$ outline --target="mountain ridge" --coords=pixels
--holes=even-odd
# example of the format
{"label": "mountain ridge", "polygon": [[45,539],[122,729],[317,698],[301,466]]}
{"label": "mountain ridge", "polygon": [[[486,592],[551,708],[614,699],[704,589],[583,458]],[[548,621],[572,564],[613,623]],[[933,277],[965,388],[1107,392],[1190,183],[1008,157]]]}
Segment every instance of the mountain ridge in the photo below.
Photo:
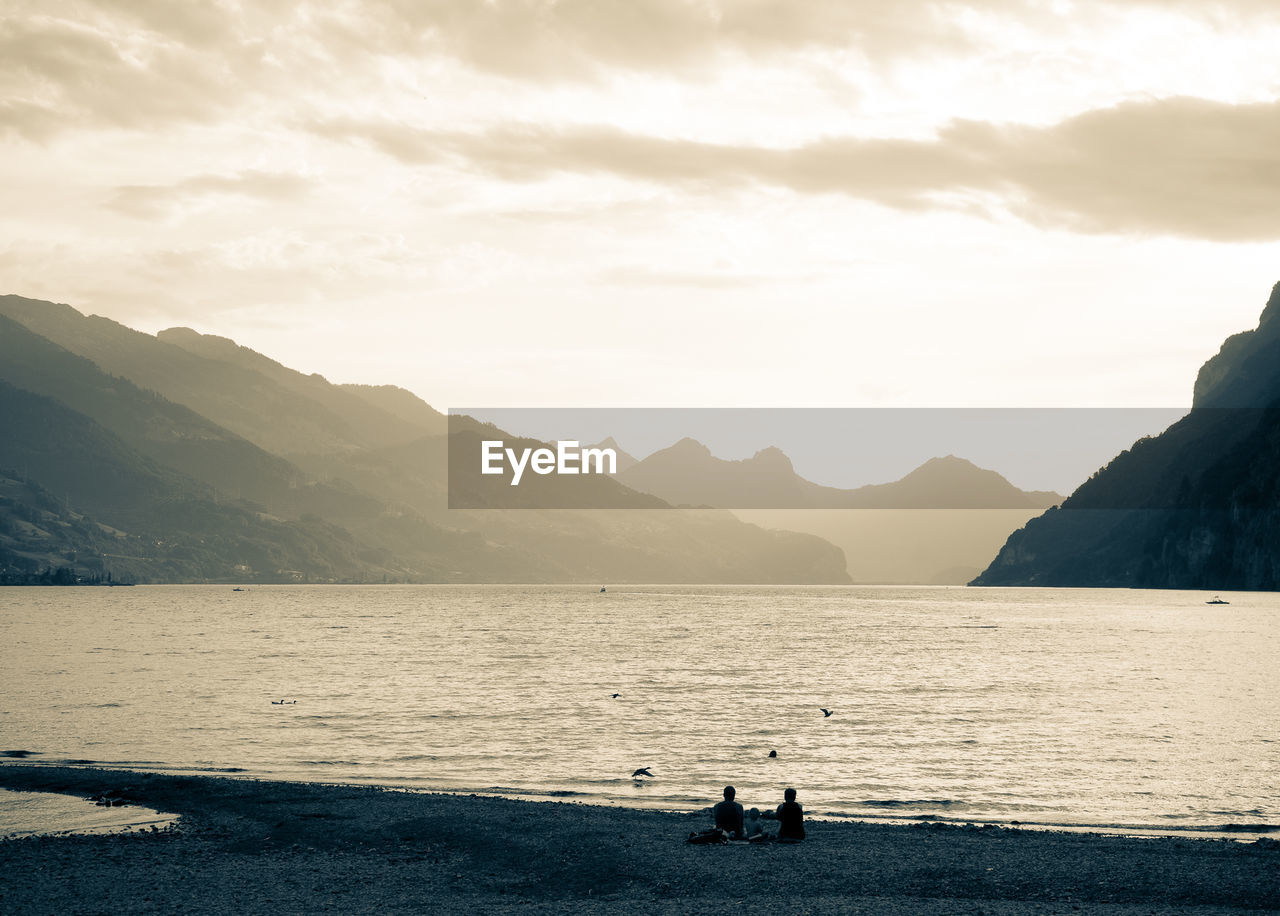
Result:
{"label": "mountain ridge", "polygon": [[1138,440],[1078,488],[1058,508],[1032,520],[1011,535],[988,567],[971,584],[981,586],[1041,585],[1046,586],[1274,590],[1280,586],[1280,475],[1280,282],[1274,286],[1257,328],[1230,337],[1198,372],[1191,411],[1159,435]]}
{"label": "mountain ridge", "polygon": [[688,436],[668,447],[657,451],[617,475],[620,480],[635,489],[653,494],[674,505],[707,506],[734,509],[1014,509],[1045,508],[1061,501],[1061,495],[1047,491],[1022,491],[997,472],[952,455],[931,458],[896,481],[848,489],[823,486],[799,476],[787,454],[773,445],[759,450],[750,458],[732,461],[715,457],[706,445]]}
{"label": "mountain ridge", "polygon": [[[197,332],[170,334],[164,340],[100,316],[82,314],[69,305],[10,295],[0,296],[0,314],[66,350],[93,362],[108,374],[128,379],[141,388],[156,392],[172,403],[180,404],[275,455],[360,449],[367,444],[369,429],[378,430],[371,440],[379,444],[411,437],[390,431],[402,424],[380,408],[347,392],[341,410],[325,397],[333,386],[323,379],[306,376],[224,338],[205,346]],[[352,426],[352,417],[358,418],[360,426]]]}
{"label": "mountain ridge", "polygon": [[[39,455],[56,447],[41,444],[40,417],[58,442],[78,441],[58,431],[99,429],[104,452],[117,455],[122,479],[138,475],[157,491],[178,490],[181,512],[186,558],[182,564],[138,564],[139,581],[694,582],[758,583],[848,582],[841,551],[818,537],[761,529],[723,513],[684,513],[667,509],[623,512],[449,511],[446,504],[447,438],[434,433],[444,418],[415,396],[391,386],[335,386],[317,376],[306,376],[229,341],[181,331],[166,341],[62,305],[10,296],[0,297],[0,378],[19,394],[7,409],[16,416],[22,395],[44,398],[22,436],[11,430],[7,454],[32,472],[17,474],[7,518],[24,538],[34,531],[21,515],[48,511],[20,500],[41,501]],[[82,566],[102,551],[93,527],[76,528],[90,513],[71,502],[63,531],[78,531],[82,550],[64,541],[45,540],[49,558],[59,549],[77,555]],[[166,542],[163,507],[135,514],[133,537]],[[97,480],[92,451],[63,449],[70,460],[61,481]],[[233,536],[235,524],[259,532],[265,559],[252,563],[234,561],[249,543]],[[350,413],[373,416],[386,434],[368,440],[353,432]],[[25,541],[14,563],[30,565],[39,551]],[[74,495],[90,504],[110,483]],[[145,508],[150,495],[131,493],[128,504]],[[215,419],[191,405],[209,406]]]}

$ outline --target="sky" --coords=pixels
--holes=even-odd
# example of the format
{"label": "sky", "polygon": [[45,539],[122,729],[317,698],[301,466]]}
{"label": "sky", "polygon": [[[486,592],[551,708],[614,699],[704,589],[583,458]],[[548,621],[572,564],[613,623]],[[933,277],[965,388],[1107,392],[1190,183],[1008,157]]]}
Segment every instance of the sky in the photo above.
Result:
{"label": "sky", "polygon": [[1162,407],[1188,405],[1195,372],[1228,335],[1254,326],[1280,269],[1280,5],[1270,0],[991,0],[986,3],[848,0],[360,0],[318,3],[143,0],[0,0],[0,292],[53,300],[151,332],[178,324],[229,337],[296,368],[342,382],[399,383],[436,406]]}

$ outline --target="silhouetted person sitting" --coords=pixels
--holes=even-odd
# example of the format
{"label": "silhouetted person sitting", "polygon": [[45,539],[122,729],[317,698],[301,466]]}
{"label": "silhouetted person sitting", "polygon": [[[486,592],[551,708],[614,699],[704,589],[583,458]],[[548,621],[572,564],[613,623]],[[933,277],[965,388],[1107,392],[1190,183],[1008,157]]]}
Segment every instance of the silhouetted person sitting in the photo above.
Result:
{"label": "silhouetted person sitting", "polygon": [[724,787],[724,800],[714,806],[713,811],[715,827],[725,831],[734,839],[740,839],[744,837],[744,817],[743,806],[734,800],[736,792],[732,785]]}
{"label": "silhouetted person sitting", "polygon": [[761,817],[761,813],[759,809],[752,807],[747,813],[744,828],[744,832],[748,840],[755,841],[764,841],[770,838],[766,832]]}
{"label": "silhouetted person sitting", "polygon": [[792,788],[787,788],[784,793],[784,803],[777,807],[776,816],[779,824],[778,841],[783,842],[799,842],[805,838],[802,807],[796,802],[796,790]]}

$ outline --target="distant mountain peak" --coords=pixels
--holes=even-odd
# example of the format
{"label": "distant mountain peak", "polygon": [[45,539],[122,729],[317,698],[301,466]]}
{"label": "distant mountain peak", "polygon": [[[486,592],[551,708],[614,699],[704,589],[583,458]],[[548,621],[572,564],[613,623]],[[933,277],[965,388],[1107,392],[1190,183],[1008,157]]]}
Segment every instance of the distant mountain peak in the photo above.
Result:
{"label": "distant mountain peak", "polygon": [[185,340],[202,340],[209,343],[214,343],[225,346],[238,347],[234,340],[227,337],[199,332],[192,328],[184,326],[175,326],[157,332],[155,337],[172,341]]}
{"label": "distant mountain peak", "polygon": [[614,437],[610,436],[599,442],[585,446],[589,448],[613,449],[616,457],[616,472],[620,474],[637,464],[638,460],[621,447]]}
{"label": "distant mountain peak", "polygon": [[793,470],[793,464],[790,458],[779,448],[775,446],[769,446],[756,452],[750,460],[754,464],[772,469],[787,471]]}
{"label": "distant mountain peak", "polygon": [[712,453],[709,447],[695,439],[691,437],[684,437],[664,451],[672,454],[689,455],[696,455],[712,457]]}
{"label": "distant mountain peak", "polygon": [[1276,326],[1280,328],[1280,282],[1277,282],[1274,286],[1259,321],[1259,328]]}
{"label": "distant mountain peak", "polygon": [[954,467],[975,468],[979,467],[970,460],[949,453],[948,455],[930,458],[917,468],[917,470],[927,467]]}
{"label": "distant mountain peak", "polygon": [[930,458],[910,472],[904,479],[917,475],[928,476],[943,474],[952,476],[961,475],[972,476],[976,475],[991,476],[1001,476],[996,471],[982,468],[970,460],[953,455]]}
{"label": "distant mountain peak", "polygon": [[1247,330],[1228,337],[1222,344],[1218,352],[1203,364],[1196,376],[1193,389],[1193,407],[1267,407],[1280,398],[1280,282],[1273,287],[1256,329]]}

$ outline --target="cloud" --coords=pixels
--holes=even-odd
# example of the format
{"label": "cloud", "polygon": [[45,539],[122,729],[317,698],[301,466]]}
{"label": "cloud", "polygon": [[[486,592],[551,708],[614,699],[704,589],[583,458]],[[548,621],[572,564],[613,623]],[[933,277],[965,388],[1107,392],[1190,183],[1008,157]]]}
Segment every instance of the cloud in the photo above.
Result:
{"label": "cloud", "polygon": [[181,46],[143,41],[132,35],[127,40],[80,24],[42,19],[0,21],[0,90],[8,100],[0,109],[0,128],[34,140],[44,140],[57,131],[86,126],[145,128],[165,123],[201,121],[226,108],[235,96],[237,83],[246,76],[246,60],[237,60],[234,68],[225,57],[192,54]]}
{"label": "cloud", "polygon": [[1013,208],[1028,220],[1090,231],[1155,233],[1227,241],[1271,240],[1280,237],[1280,226],[1273,217],[1280,205],[1280,102],[1234,105],[1189,98],[1175,98],[1150,102],[1135,102],[1083,114],[1046,129],[997,132],[986,141],[994,162],[1007,173],[1006,186],[1024,197]]}
{"label": "cloud", "polygon": [[53,5],[31,0],[5,0],[12,12],[0,21],[0,130],[38,141],[77,128],[109,127],[143,131],[166,125],[226,121],[250,111],[297,109],[342,98],[355,105],[373,93],[404,89],[394,75],[450,59],[469,69],[531,83],[598,80],[612,73],[688,75],[716,71],[726,56],[753,63],[814,52],[857,55],[880,64],[906,57],[932,62],[934,56],[988,49],[1025,31],[1054,36],[1064,28],[1101,30],[1128,12],[1162,11],[1223,27],[1277,20],[1280,7],[1269,0],[1076,0],[1071,15],[1059,16],[1047,0],[561,0],[338,0],[332,3],[289,2],[249,4],[218,0],[68,0]]}
{"label": "cloud", "polygon": [[411,285],[413,301],[421,303],[421,289],[430,279],[439,251],[418,249],[397,234],[338,230],[324,236],[262,224],[261,232],[214,243],[189,242],[178,234],[164,235],[160,244],[137,245],[126,233],[90,233],[66,242],[20,239],[0,244],[0,292],[73,303],[79,308],[127,321],[165,322],[163,326],[209,319],[210,315],[310,304],[355,301],[375,302],[404,294],[406,279]]}
{"label": "cloud", "polygon": [[[657,71],[704,67],[715,52],[732,51],[755,55],[815,48],[857,48],[874,55],[904,49],[964,44],[964,30],[939,13],[957,5],[918,0],[811,0],[801,3],[772,0],[738,0],[734,2],[696,2],[680,0],[502,0],[481,4],[472,0],[373,0],[362,5],[363,15],[381,25],[384,35],[399,34],[407,41],[425,41],[439,51],[482,71],[529,78],[584,78],[606,68]],[[1020,5],[1017,0],[998,0],[997,6]]]}
{"label": "cloud", "polygon": [[696,0],[367,0],[345,4],[344,14],[327,19],[328,41],[404,54],[430,52],[450,56],[477,70],[532,80],[590,79],[611,69],[654,72],[690,71],[708,67],[717,55],[730,52],[751,58],[816,50],[853,51],[874,60],[973,48],[985,41],[974,27],[979,18],[996,18],[1029,29],[1056,32],[1066,24],[1094,21],[1128,11],[1173,11],[1196,20],[1219,25],[1276,18],[1278,12],[1272,0],[1078,0],[1065,15],[1043,0]]}
{"label": "cloud", "polygon": [[119,16],[152,32],[193,47],[206,47],[220,44],[234,38],[237,28],[236,17],[231,6],[214,0],[184,0],[178,3],[171,0],[92,0],[92,5],[109,16]]}
{"label": "cloud", "polygon": [[47,106],[20,100],[7,100],[0,103],[0,133],[13,133],[37,141],[47,140],[65,126],[64,120],[59,116],[58,112]]}
{"label": "cloud", "polygon": [[441,145],[441,135],[393,122],[350,118],[330,118],[301,125],[307,130],[319,136],[334,140],[344,141],[353,140],[361,142],[383,153],[404,163],[416,165],[441,161],[448,153]]}
{"label": "cloud", "polygon": [[631,288],[642,287],[664,288],[669,287],[720,289],[758,288],[775,280],[771,277],[732,269],[693,271],[684,271],[661,269],[638,265],[626,265],[604,269],[595,274],[596,279],[607,284]]}
{"label": "cloud", "polygon": [[559,129],[527,125],[503,127],[481,133],[434,131],[386,122],[328,121],[312,126],[316,134],[362,142],[409,165],[446,163],[507,181],[534,181],[558,174],[600,175],[719,192],[756,185],[783,187],[799,193],[838,193],[903,210],[979,208],[995,204],[1031,222],[1087,232],[1158,234],[1217,240],[1267,240],[1280,237],[1280,224],[1272,217],[1280,206],[1280,102],[1234,105],[1191,98],[1136,101],[1088,112],[1046,127],[952,121],[931,140],[831,137],[793,148],[735,146],[633,134],[612,127],[580,126]]}
{"label": "cloud", "polygon": [[190,202],[217,196],[233,195],[253,199],[278,202],[299,199],[310,187],[313,182],[296,174],[247,170],[233,175],[207,175],[193,176],[169,185],[130,185],[117,187],[106,205],[109,209],[138,218],[153,218],[161,216],[174,208]]}

